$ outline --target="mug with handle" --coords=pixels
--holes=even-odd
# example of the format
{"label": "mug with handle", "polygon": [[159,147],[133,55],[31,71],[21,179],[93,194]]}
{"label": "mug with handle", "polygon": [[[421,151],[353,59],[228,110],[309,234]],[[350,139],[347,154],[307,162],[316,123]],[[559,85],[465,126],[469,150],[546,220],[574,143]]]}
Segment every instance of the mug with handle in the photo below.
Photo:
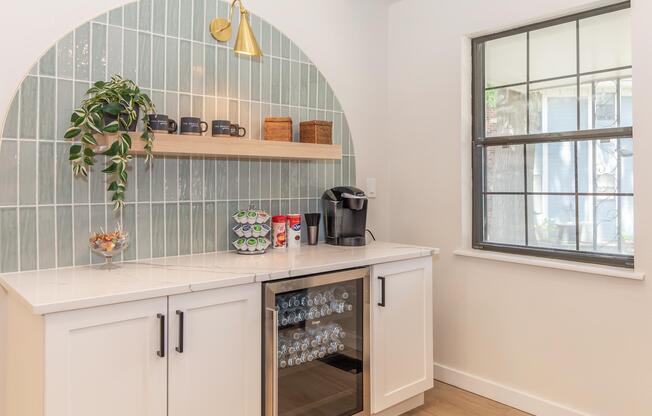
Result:
{"label": "mug with handle", "polygon": [[234,137],[244,137],[246,134],[246,129],[243,127],[241,127],[237,124],[231,124],[230,127],[230,135]]}
{"label": "mug with handle", "polygon": [[163,114],[149,114],[148,116],[151,129],[155,132],[173,133],[177,131],[177,123],[173,119],[169,119],[167,115]]}
{"label": "mug with handle", "polygon": [[229,120],[212,120],[212,136],[220,136],[222,135],[227,136],[231,136],[231,124]]}
{"label": "mug with handle", "polygon": [[182,117],[181,120],[180,133],[183,135],[201,135],[208,130],[208,124],[204,121],[203,121],[198,117]]}

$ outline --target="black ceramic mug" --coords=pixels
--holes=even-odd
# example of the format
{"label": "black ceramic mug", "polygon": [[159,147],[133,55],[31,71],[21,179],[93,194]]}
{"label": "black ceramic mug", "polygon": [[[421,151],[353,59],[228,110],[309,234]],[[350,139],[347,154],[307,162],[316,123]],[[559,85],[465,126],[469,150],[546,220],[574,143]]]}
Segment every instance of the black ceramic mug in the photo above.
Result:
{"label": "black ceramic mug", "polygon": [[231,134],[231,124],[229,120],[212,120],[212,136],[221,136],[219,135],[230,136]]}
{"label": "black ceramic mug", "polygon": [[206,132],[208,128],[208,124],[200,119],[199,117],[181,117],[180,133],[186,135],[202,135],[202,133]]}
{"label": "black ceramic mug", "polygon": [[167,115],[161,114],[149,114],[148,116],[151,129],[155,132],[159,132],[172,133],[176,132],[178,127],[176,121],[169,119]]}
{"label": "black ceramic mug", "polygon": [[234,137],[244,137],[246,134],[246,129],[243,127],[241,127],[237,124],[231,124],[230,127],[230,135]]}

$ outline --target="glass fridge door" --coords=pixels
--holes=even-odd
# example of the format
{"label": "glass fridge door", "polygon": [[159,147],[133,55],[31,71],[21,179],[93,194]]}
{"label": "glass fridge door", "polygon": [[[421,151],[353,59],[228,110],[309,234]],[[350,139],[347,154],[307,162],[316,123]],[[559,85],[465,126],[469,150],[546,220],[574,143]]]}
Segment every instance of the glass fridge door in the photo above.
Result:
{"label": "glass fridge door", "polygon": [[368,376],[368,269],[357,269],[349,271],[281,282],[267,299],[276,316],[275,329],[275,393],[274,416],[354,416],[367,414]]}

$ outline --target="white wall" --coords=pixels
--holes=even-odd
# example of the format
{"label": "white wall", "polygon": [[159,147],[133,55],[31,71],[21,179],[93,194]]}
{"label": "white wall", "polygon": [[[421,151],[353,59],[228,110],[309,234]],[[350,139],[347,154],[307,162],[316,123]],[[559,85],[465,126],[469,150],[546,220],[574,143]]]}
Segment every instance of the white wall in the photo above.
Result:
{"label": "white wall", "polygon": [[[433,245],[443,250],[435,266],[435,362],[459,372],[493,382],[561,405],[539,408],[538,415],[585,414],[611,416],[647,416],[652,414],[652,292],[649,283],[455,256],[452,251],[470,244],[462,235],[469,227],[469,208],[462,202],[469,197],[470,50],[468,36],[490,32],[597,6],[588,0],[464,0],[454,1],[407,0],[389,5],[388,83],[391,201],[391,239]],[[652,273],[652,223],[647,219],[652,209],[652,190],[643,178],[652,178],[652,118],[649,114],[652,103],[652,39],[649,29],[652,4],[649,0],[633,0],[633,30],[636,238],[637,268]],[[414,234],[412,216],[401,215],[406,208],[427,211],[431,220],[419,227],[424,231]],[[561,404],[578,412],[563,410]],[[479,380],[479,387],[490,385]]]}
{"label": "white wall", "polygon": [[[384,123],[386,112],[386,36],[387,20],[385,3],[374,0],[314,0],[309,2],[298,0],[250,0],[244,2],[249,9],[277,27],[292,39],[315,63],[333,88],[348,118],[355,146],[358,183],[363,184],[366,177],[377,177],[378,198],[370,203],[369,225],[379,238],[388,238],[389,224],[387,217],[389,202],[388,178],[385,163]],[[118,0],[67,0],[63,1],[41,0],[8,0],[3,9],[3,22],[0,26],[0,55],[6,58],[0,69],[0,122],[2,122],[11,100],[22,79],[39,57],[63,35],[93,17],[130,1]],[[3,295],[0,291],[0,358],[4,331]],[[2,402],[3,380],[0,376],[0,403]],[[0,359],[0,375],[4,373]]]}

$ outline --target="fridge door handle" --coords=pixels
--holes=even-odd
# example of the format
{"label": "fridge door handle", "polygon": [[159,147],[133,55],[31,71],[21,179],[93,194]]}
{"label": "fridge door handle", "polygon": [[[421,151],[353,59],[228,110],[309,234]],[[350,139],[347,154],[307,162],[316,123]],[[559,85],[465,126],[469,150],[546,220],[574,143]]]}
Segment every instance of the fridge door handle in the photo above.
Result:
{"label": "fridge door handle", "polygon": [[156,315],[158,320],[159,319],[159,349],[157,352],[157,356],[161,358],[165,358],[165,315],[160,313]]}
{"label": "fridge door handle", "polygon": [[381,285],[381,299],[379,303],[378,301],[378,306],[385,307],[386,305],[385,301],[386,299],[386,277],[382,276],[378,276],[379,281],[380,279]]}
{"label": "fridge door handle", "polygon": [[267,318],[266,317],[267,329],[266,339],[269,340],[271,335],[271,343],[272,351],[266,354],[267,380],[267,386],[268,390],[266,396],[266,405],[267,413],[271,416],[278,416],[278,362],[277,358],[278,346],[278,311],[274,308],[270,308],[266,308],[266,313],[271,315],[271,319]]}

